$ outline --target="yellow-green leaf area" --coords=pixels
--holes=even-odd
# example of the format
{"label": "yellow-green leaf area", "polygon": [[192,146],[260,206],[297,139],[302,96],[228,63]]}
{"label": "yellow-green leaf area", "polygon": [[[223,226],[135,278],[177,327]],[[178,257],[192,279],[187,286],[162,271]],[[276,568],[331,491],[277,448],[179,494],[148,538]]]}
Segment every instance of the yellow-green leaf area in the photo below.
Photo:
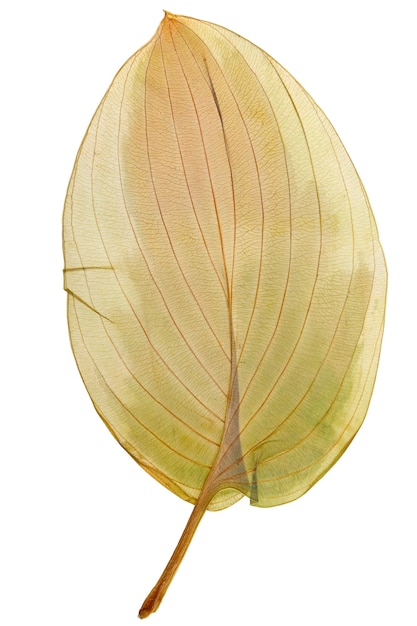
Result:
{"label": "yellow-green leaf area", "polygon": [[[214,24],[166,13],[154,37],[122,66],[100,104],[80,148],[69,185],[64,215],[65,287],[68,293],[68,316],[73,351],[94,406],[116,439],[145,470],[177,495],[197,505],[188,539],[178,544],[181,557],[205,509],[222,509],[246,494],[256,507],[279,505],[301,496],[336,462],[356,434],[366,414],[375,380],[383,329],[386,289],[386,267],[374,219],[363,185],[335,130],[311,97],[292,76],[265,52],[232,32]],[[155,610],[164,592],[159,588],[140,615]]]}

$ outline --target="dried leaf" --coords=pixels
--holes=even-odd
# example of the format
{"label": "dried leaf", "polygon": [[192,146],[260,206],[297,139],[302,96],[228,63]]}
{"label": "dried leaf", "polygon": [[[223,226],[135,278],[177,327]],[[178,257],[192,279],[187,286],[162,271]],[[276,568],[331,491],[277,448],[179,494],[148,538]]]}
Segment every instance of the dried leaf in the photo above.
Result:
{"label": "dried leaf", "polygon": [[382,336],[386,288],[386,269],[375,223],[363,186],[340,140],[324,114],[291,75],[262,50],[228,30],[206,22],[167,13],[152,40],[129,59],[116,76],[92,120],[77,157],[67,196],[64,217],[65,278],[70,332],[75,357],[94,406],[116,439],[148,473],[176,494],[196,506],[168,567],[140,610],[141,618],[156,610],[206,509],[225,509],[246,494],[254,505],[264,507],[282,504],[300,497],[334,464],[348,446],[364,419],[374,384]]}

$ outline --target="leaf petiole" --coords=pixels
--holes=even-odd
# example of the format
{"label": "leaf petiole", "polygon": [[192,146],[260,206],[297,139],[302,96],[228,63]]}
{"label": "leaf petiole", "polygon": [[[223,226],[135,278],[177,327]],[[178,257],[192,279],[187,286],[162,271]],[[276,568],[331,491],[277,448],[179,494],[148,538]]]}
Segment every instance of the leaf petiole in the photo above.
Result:
{"label": "leaf petiole", "polygon": [[214,494],[212,490],[208,491],[203,489],[198,500],[195,505],[180,539],[167,565],[158,581],[146,598],[141,607],[138,616],[139,618],[144,619],[157,610],[163,599],[165,594],[175,575],[190,544],[200,522]]}

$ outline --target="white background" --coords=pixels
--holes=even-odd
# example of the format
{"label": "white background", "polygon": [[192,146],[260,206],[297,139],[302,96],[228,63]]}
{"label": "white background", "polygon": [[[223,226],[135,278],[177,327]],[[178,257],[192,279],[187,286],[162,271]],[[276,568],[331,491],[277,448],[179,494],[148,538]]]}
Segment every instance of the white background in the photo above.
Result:
{"label": "white background", "polygon": [[165,9],[222,24],[261,46],[292,72],[326,112],[347,147],[371,199],[388,262],[390,281],[386,328],[379,374],[369,414],[358,436],[341,460],[310,492],[296,502],[271,509],[252,509],[246,499],[224,512],[207,513],[159,612],[148,619],[155,625],[196,626],[250,624],[290,626],[411,625],[417,624],[416,591],[416,324],[416,166],[415,23],[411,2],[298,0],[284,2],[213,0],[205,2],[172,0],[165,6],[153,0],[82,1],[58,2],[39,0],[4,4],[0,18],[1,65],[1,317],[2,402],[0,440],[1,484],[0,623],[6,626],[135,626],[138,608],[166,564],[192,508],[155,482],[117,445],[95,413],[80,378],[71,353],[66,326],[66,299],[62,286],[61,219],[62,206],[75,155],[90,118],[113,77],[126,58],[153,36]]}

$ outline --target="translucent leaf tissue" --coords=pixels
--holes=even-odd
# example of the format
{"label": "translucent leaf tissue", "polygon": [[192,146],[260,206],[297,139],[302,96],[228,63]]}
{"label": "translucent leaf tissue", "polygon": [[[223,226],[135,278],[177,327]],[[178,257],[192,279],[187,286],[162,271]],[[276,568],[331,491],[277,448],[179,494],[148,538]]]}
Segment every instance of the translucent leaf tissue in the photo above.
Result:
{"label": "translucent leaf tissue", "polygon": [[154,37],[122,66],[95,113],[80,148],[68,188],[64,214],[65,285],[71,341],[79,370],[95,407],[113,435],[140,466],[171,491],[194,505],[191,517],[165,571],[139,611],[142,619],[157,609],[205,511],[224,509],[246,495],[254,506],[267,507],[286,503],[306,493],[342,455],[363,422],[374,385],[383,330],[386,289],[386,268],[374,218],[360,178],[329,120],[297,81],[268,54],[233,32],[211,23],[166,13]]}

